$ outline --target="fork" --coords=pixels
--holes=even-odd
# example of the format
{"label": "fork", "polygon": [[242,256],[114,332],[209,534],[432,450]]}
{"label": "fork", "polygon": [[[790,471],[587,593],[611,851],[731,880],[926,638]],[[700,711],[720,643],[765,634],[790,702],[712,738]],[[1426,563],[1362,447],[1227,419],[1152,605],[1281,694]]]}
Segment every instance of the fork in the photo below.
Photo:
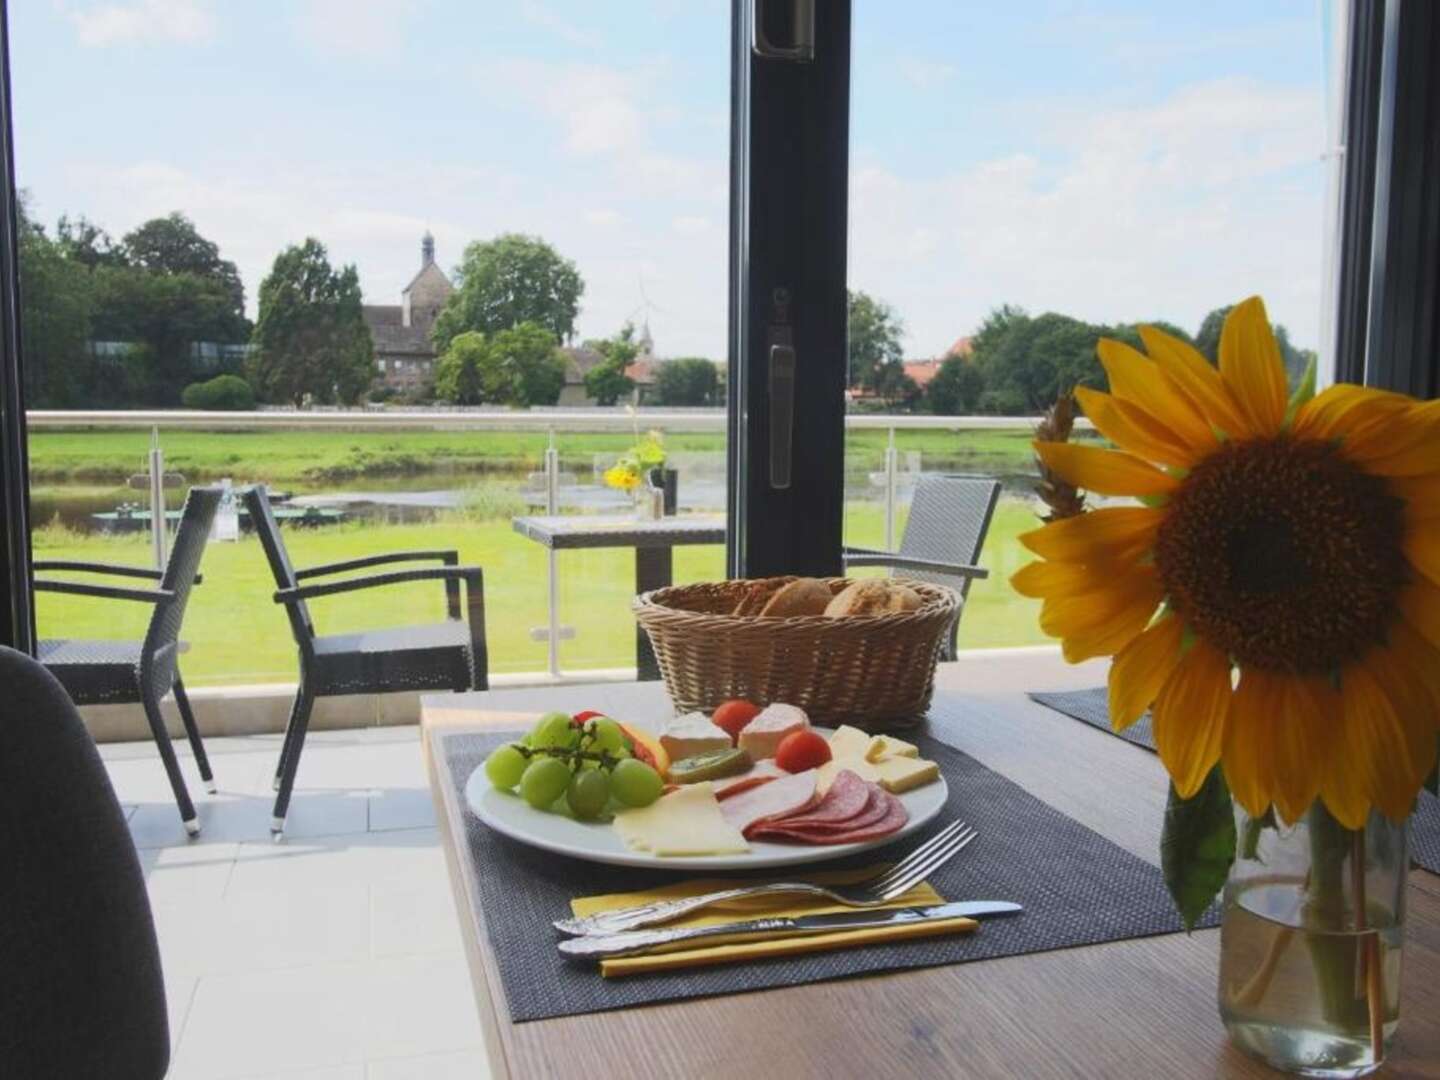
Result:
{"label": "fork", "polygon": [[732,888],[700,895],[596,913],[587,917],[557,920],[552,925],[562,933],[574,936],[614,933],[657,925],[720,902],[757,896],[792,893],[822,897],[853,908],[871,908],[883,906],[922,881],[976,838],[977,831],[963,822],[951,823],[890,868],[852,885],[824,886],[806,882],[778,882]]}

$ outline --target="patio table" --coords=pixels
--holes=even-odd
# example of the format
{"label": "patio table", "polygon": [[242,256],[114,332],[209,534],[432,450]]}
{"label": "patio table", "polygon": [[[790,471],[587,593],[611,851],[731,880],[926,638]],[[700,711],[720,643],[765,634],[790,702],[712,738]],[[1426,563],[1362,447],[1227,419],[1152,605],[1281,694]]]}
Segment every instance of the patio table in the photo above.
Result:
{"label": "patio table", "polygon": [[[532,1076],[879,1077],[1273,1077],[1277,1075],[1228,1045],[1215,1008],[1219,931],[1172,934],[864,977],[512,1024],[479,898],[478,873],[465,838],[463,793],[447,783],[435,743],[443,733],[526,728],[540,710],[593,708],[626,718],[658,720],[670,712],[663,688],[654,684],[610,684],[425,696],[422,702],[423,739],[437,814],[476,997],[495,1077]],[[1067,666],[1052,649],[968,656],[939,668],[936,694],[965,724],[959,749],[1120,846],[1155,865],[1167,784],[1157,756],[1028,700],[1025,691],[1077,689],[1104,682],[1104,662]],[[1409,883],[1401,1026],[1390,1075],[1431,1075],[1440,1057],[1440,877],[1414,869]]]}
{"label": "patio table", "polygon": [[[604,548],[635,548],[635,590],[640,593],[670,585],[673,577],[673,547],[684,545],[723,544],[727,535],[723,517],[703,515],[667,517],[653,520],[638,519],[627,515],[516,516],[512,522],[514,531],[553,551]],[[642,682],[660,679],[660,672],[647,634],[637,624],[636,631],[637,675]],[[549,599],[551,612],[550,633],[554,636],[557,626],[556,608],[557,600],[552,583]]]}

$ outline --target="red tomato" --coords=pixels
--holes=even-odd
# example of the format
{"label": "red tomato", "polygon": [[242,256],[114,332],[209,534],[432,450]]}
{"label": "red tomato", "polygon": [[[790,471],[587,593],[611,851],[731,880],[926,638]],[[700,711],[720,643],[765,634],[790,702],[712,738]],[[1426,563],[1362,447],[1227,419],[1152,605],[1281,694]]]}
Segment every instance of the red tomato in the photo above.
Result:
{"label": "red tomato", "polygon": [[790,773],[797,773],[823,765],[831,760],[832,755],[828,740],[813,730],[803,730],[791,733],[782,740],[776,750],[775,761],[778,767]]}
{"label": "red tomato", "polygon": [[600,712],[592,710],[586,710],[573,715],[571,722],[573,727],[583,727],[584,723],[590,719],[606,715]]}
{"label": "red tomato", "polygon": [[721,704],[713,713],[712,722],[726,731],[733,743],[737,740],[741,730],[761,711],[760,707],[746,700],[730,700]]}

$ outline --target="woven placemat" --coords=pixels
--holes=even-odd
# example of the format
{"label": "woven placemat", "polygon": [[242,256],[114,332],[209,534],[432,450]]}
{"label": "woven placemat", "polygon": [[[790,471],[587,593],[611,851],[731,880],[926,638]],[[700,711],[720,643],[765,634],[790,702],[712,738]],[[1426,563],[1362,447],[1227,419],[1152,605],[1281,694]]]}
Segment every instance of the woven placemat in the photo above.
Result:
{"label": "woven placemat", "polygon": [[[1146,714],[1123,732],[1113,732],[1109,718],[1107,688],[1100,688],[1063,692],[1032,692],[1029,696],[1035,701],[1063,714],[1115,735],[1133,744],[1155,753],[1155,747],[1150,714]],[[1412,859],[1420,867],[1432,873],[1440,874],[1440,799],[1427,791],[1422,791],[1411,820],[1410,841]]]}
{"label": "woven placemat", "polygon": [[[530,848],[496,833],[465,810],[466,835],[492,945],[511,1018],[520,1022],[682,999],[803,984],[853,975],[964,962],[1179,931],[1180,925],[1158,869],[1058,811],[966,755],[930,737],[916,735],[921,753],[939,763],[950,787],[950,800],[935,824],[893,851],[872,852],[826,866],[863,865],[902,854],[942,825],[959,817],[978,828],[979,839],[930,880],[947,899],[1005,899],[1023,904],[1022,916],[988,921],[971,935],[860,947],[836,952],[606,980],[592,967],[565,961],[556,950],[551,920],[568,915],[572,897],[649,888],[687,875],[585,863]],[[503,736],[457,733],[440,736],[448,781],[462,790],[467,778]],[[943,732],[946,720],[931,716],[931,727]],[[1202,925],[1217,924],[1213,909]]]}

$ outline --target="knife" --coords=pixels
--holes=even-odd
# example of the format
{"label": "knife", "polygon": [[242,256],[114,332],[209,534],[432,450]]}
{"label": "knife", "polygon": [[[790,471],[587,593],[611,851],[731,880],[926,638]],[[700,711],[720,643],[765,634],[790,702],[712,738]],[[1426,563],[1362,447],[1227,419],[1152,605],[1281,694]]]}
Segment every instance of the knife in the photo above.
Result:
{"label": "knife", "polygon": [[571,938],[558,943],[559,952],[570,957],[602,959],[646,953],[784,937],[969,917],[1017,914],[1024,910],[1019,904],[1003,901],[948,902],[937,906],[847,912],[794,917],[775,917],[701,927],[644,930]]}

